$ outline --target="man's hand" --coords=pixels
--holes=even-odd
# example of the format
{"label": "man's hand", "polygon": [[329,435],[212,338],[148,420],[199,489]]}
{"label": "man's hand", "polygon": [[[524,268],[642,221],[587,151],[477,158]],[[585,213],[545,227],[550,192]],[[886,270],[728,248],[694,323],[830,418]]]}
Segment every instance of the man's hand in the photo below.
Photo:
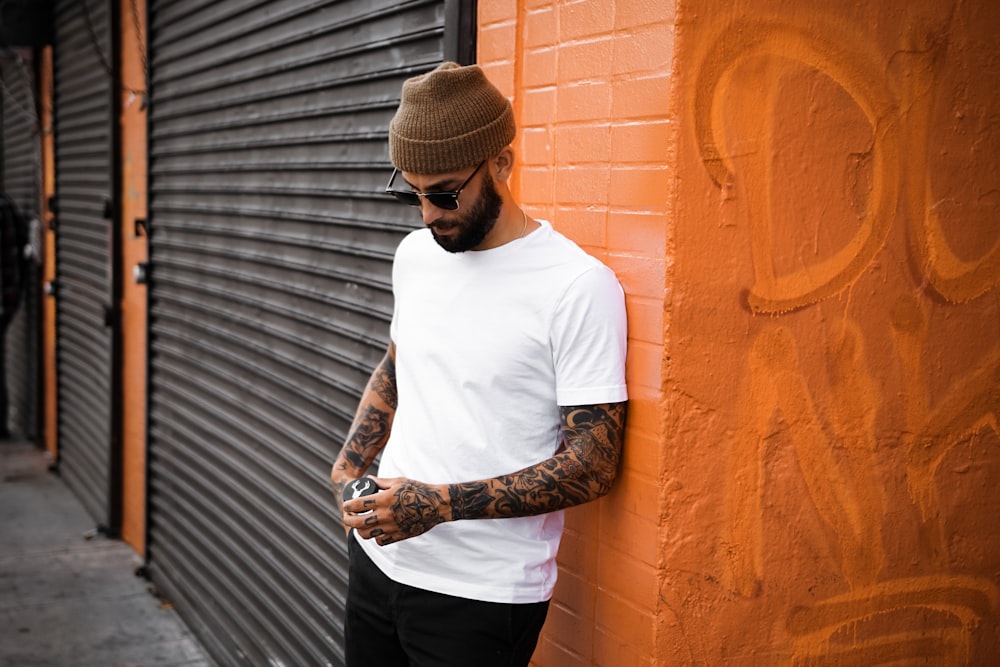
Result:
{"label": "man's hand", "polygon": [[428,484],[405,478],[380,478],[368,477],[376,483],[380,490],[374,494],[343,502],[343,518],[346,529],[355,528],[363,539],[373,539],[382,546],[422,534],[446,520],[448,504],[446,486]]}

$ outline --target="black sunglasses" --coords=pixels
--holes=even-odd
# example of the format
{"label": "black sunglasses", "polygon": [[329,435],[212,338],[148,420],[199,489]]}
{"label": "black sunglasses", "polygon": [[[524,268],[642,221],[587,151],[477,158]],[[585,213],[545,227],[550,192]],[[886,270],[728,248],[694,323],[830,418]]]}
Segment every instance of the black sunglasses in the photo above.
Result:
{"label": "black sunglasses", "polygon": [[392,184],[398,171],[395,167],[384,192],[392,195],[398,200],[410,206],[420,206],[420,199],[424,198],[434,206],[443,210],[453,211],[459,209],[458,197],[466,186],[485,163],[485,159],[476,168],[468,178],[454,191],[448,191],[424,193],[408,190],[396,190],[392,188]]}

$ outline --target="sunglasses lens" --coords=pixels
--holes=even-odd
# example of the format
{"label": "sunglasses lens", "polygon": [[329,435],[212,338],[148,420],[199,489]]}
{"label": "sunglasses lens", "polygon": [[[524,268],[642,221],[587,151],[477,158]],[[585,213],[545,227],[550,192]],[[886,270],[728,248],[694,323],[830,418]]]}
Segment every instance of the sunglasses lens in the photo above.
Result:
{"label": "sunglasses lens", "polygon": [[420,206],[420,198],[416,193],[391,190],[390,193],[399,201],[410,206]]}
{"label": "sunglasses lens", "polygon": [[457,192],[448,192],[420,194],[413,191],[391,190],[386,191],[401,202],[410,206],[418,207],[422,196],[435,207],[445,210],[453,211],[459,209]]}
{"label": "sunglasses lens", "polygon": [[443,210],[456,210],[458,207],[457,194],[451,193],[430,193],[425,195],[428,201],[434,206]]}

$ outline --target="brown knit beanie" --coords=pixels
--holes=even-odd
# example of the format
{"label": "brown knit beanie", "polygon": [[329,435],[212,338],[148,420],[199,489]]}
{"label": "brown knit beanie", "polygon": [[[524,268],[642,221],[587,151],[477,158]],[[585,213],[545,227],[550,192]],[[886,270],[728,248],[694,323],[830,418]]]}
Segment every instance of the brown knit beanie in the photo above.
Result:
{"label": "brown knit beanie", "polygon": [[431,72],[408,79],[403,83],[401,101],[389,129],[389,144],[390,158],[394,166],[402,171],[420,174],[435,174],[454,171],[477,164],[498,153],[513,141],[516,131],[512,107],[508,100],[485,76],[477,65],[463,66],[447,61]]}

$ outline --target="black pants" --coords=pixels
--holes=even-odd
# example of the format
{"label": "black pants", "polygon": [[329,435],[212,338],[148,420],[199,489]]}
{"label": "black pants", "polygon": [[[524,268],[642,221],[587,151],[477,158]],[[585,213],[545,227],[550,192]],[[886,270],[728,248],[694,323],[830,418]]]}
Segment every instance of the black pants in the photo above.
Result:
{"label": "black pants", "polygon": [[387,578],[367,556],[352,534],[348,539],[350,559],[346,622],[346,662],[349,667],[524,667],[528,665],[548,610],[548,601],[530,604],[510,604],[476,601],[428,591],[397,583]]}

